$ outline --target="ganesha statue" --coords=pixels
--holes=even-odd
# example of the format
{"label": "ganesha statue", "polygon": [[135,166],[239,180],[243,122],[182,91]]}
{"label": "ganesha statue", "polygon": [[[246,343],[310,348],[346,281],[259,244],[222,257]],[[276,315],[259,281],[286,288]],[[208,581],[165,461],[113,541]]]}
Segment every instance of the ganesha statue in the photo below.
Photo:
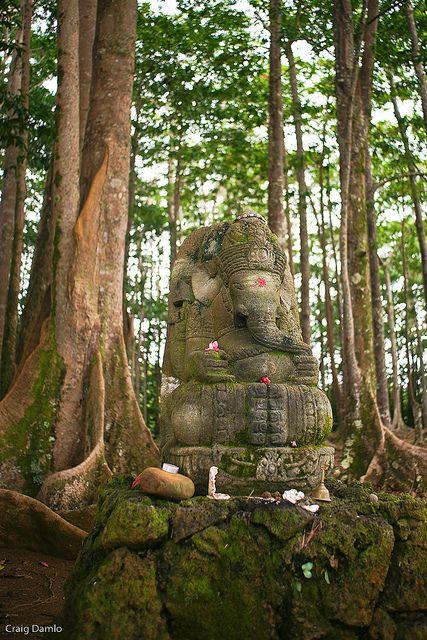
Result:
{"label": "ganesha statue", "polygon": [[177,255],[171,276],[168,316],[168,329],[163,368],[161,424],[162,458],[177,465],[194,481],[199,492],[206,492],[209,467],[218,466],[218,487],[235,494],[291,487],[309,489],[319,483],[322,468],[332,467],[334,450],[323,443],[332,426],[331,407],[325,394],[317,387],[318,365],[309,346],[303,342],[293,282],[285,254],[262,217],[254,213],[245,213],[232,222],[224,222],[197,230],[184,241]]}

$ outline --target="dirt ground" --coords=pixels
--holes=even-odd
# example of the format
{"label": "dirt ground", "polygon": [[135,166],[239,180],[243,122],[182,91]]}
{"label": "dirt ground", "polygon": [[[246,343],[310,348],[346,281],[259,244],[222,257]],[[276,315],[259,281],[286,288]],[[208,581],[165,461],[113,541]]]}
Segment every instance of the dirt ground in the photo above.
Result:
{"label": "dirt ground", "polygon": [[[56,616],[60,613],[63,606],[63,593],[64,583],[74,565],[73,561],[67,560],[22,549],[0,548],[0,638],[16,639],[21,638],[41,639],[47,636],[47,632],[41,632],[40,628],[54,625]],[[19,631],[11,631],[11,627],[20,627]],[[53,637],[61,637],[62,633],[58,631]]]}

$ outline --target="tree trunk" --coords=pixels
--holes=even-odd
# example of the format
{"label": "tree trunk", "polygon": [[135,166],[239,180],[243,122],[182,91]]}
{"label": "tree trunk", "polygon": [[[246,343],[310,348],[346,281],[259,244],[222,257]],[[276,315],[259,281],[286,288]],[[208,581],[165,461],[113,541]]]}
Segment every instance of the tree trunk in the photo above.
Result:
{"label": "tree trunk", "polygon": [[331,199],[331,191],[332,189],[330,181],[330,175],[329,164],[326,167],[326,191],[327,201],[328,219],[330,240],[332,249],[336,295],[336,300],[338,315],[341,319],[342,315],[342,305],[341,286],[339,274],[338,261],[337,249],[333,223],[332,220],[332,213],[333,207]]}
{"label": "tree trunk", "polygon": [[421,444],[424,440],[423,430],[427,430],[427,386],[426,373],[424,363],[424,351],[422,339],[417,317],[415,314],[415,325],[417,348],[419,363],[419,382],[421,393],[422,427],[420,430],[417,442]]}
{"label": "tree trunk", "polygon": [[348,236],[350,281],[354,322],[356,357],[361,375],[360,395],[362,424],[361,441],[362,446],[354,463],[358,474],[365,471],[375,451],[375,445],[378,440],[378,427],[373,406],[377,401],[377,388],[371,284],[369,254],[366,170],[369,166],[368,136],[371,112],[371,91],[378,10],[378,0],[369,0],[368,5],[362,58],[354,95],[349,196],[349,221]]}
{"label": "tree trunk", "polygon": [[[122,305],[123,267],[127,219],[130,146],[130,117],[136,22],[136,4],[131,0],[99,0],[90,103],[82,158],[81,187],[79,191],[80,141],[80,114],[78,54],[78,0],[59,0],[58,64],[59,68],[57,142],[55,146],[52,215],[55,224],[50,315],[42,328],[41,343],[27,359],[9,394],[0,405],[1,484],[33,493],[44,479],[38,497],[55,509],[70,509],[95,500],[97,486],[106,470],[137,472],[146,464],[158,464],[158,452],[144,423],[132,388],[124,346]],[[20,433],[19,439],[13,442],[13,433]],[[40,466],[35,477],[34,463]]]}
{"label": "tree trunk", "polygon": [[178,238],[178,227],[181,203],[181,185],[182,141],[180,135],[176,150],[172,140],[169,153],[168,168],[168,217],[170,237],[170,273],[176,258]]}
{"label": "tree trunk", "polygon": [[412,348],[411,343],[411,321],[410,314],[414,312],[412,299],[410,293],[410,289],[408,269],[406,254],[405,229],[405,221],[402,222],[401,245],[403,281],[403,287],[405,306],[405,346],[407,366],[408,392],[410,404],[413,416],[416,435],[416,440],[422,439],[422,408],[417,398],[415,386]]}
{"label": "tree trunk", "polygon": [[424,224],[424,219],[422,211],[416,175],[417,171],[410,147],[408,138],[403,118],[402,118],[397,100],[396,91],[394,80],[390,73],[388,77],[390,85],[391,94],[391,98],[395,115],[403,145],[405,150],[405,156],[408,169],[411,192],[415,214],[415,224],[420,247],[425,301],[427,307],[427,245]]}
{"label": "tree trunk", "polygon": [[355,349],[355,333],[350,280],[348,242],[349,214],[349,195],[352,147],[352,130],[355,86],[357,78],[359,60],[355,60],[352,5],[350,0],[334,0],[334,16],[336,67],[335,81],[336,85],[337,135],[340,156],[340,179],[341,201],[340,245],[342,309],[342,348],[344,387],[347,398],[347,405],[345,409],[347,431],[360,427],[360,408],[361,376]]}
{"label": "tree trunk", "polygon": [[301,116],[301,104],[299,98],[295,61],[292,49],[292,44],[288,43],[286,53],[289,65],[289,74],[291,87],[292,107],[296,138],[297,148],[297,178],[299,194],[298,203],[300,226],[300,244],[301,248],[300,252],[301,270],[301,326],[304,343],[310,344],[311,329],[310,318],[310,301],[309,297],[310,289],[309,239],[308,239],[307,216],[307,187],[305,177],[305,160],[302,131]]}
{"label": "tree trunk", "polygon": [[422,62],[417,30],[412,3],[410,0],[407,3],[405,10],[411,40],[412,58],[414,68],[418,81],[419,94],[421,99],[425,130],[427,135],[427,84],[425,71]]}
{"label": "tree trunk", "polygon": [[[15,169],[11,169],[10,182],[10,204],[14,206],[13,218],[14,222],[11,259],[10,263],[9,278],[4,281],[3,285],[7,295],[6,311],[4,318],[3,343],[0,352],[0,398],[2,398],[10,386],[15,373],[16,344],[18,323],[18,303],[21,284],[21,270],[26,188],[25,177],[27,169],[28,129],[28,118],[30,79],[30,57],[31,35],[32,0],[26,0],[21,3],[22,29],[22,50],[20,54],[20,61],[16,72],[19,76],[19,92],[24,115],[20,135],[21,148],[17,148],[16,163]],[[5,175],[5,183],[9,182],[8,177]]]}
{"label": "tree trunk", "polygon": [[324,210],[323,166],[322,162],[319,167],[320,205],[320,221],[316,218],[322,255],[322,278],[324,285],[325,292],[324,296],[325,300],[325,309],[327,333],[327,344],[330,360],[333,390],[335,398],[335,404],[339,409],[341,406],[341,392],[335,358],[335,343],[334,330],[333,307],[331,296],[330,287],[329,271],[328,267]]}
{"label": "tree trunk", "polygon": [[366,209],[365,160],[368,147],[368,129],[370,118],[371,90],[375,40],[378,17],[378,0],[369,0],[364,4],[359,24],[355,28],[352,4],[349,0],[335,0],[336,81],[338,136],[340,154],[341,214],[340,244],[343,309],[342,323],[344,392],[349,401],[346,411],[348,418],[342,435],[345,440],[344,459],[350,474],[358,476],[365,472],[384,439],[384,431],[376,400],[376,386],[368,248]]}
{"label": "tree trunk", "polygon": [[399,429],[405,426],[402,414],[401,405],[401,388],[399,379],[398,362],[398,356],[397,341],[395,327],[395,322],[394,305],[391,284],[390,273],[388,267],[384,264],[384,269],[386,289],[387,298],[388,320],[388,332],[391,343],[391,350],[393,373],[393,415],[391,427],[393,429]]}
{"label": "tree trunk", "polygon": [[97,0],[79,0],[79,89],[80,111],[80,146],[82,151],[89,107],[90,92],[92,76],[92,53],[95,35],[97,4]]}
{"label": "tree trunk", "polygon": [[270,30],[269,75],[269,119],[268,168],[268,220],[271,230],[277,237],[282,249],[286,244],[286,236],[285,221],[283,209],[284,165],[283,153],[284,149],[283,136],[283,107],[281,73],[281,49],[280,44],[281,22],[281,0],[270,0],[269,8]]}
{"label": "tree trunk", "polygon": [[367,150],[365,171],[366,179],[366,202],[369,257],[370,282],[372,294],[372,310],[374,341],[374,350],[377,390],[377,399],[379,410],[383,423],[389,427],[391,423],[387,374],[385,360],[384,326],[379,261],[377,250],[377,235],[374,199],[374,190],[370,154]]}
{"label": "tree trunk", "polygon": [[[55,229],[56,222],[53,217],[52,206],[52,180],[53,170],[51,165],[47,175],[42,210],[31,269],[29,285],[20,323],[20,329],[17,348],[17,373],[19,373],[26,359],[39,342],[42,325],[50,313],[50,304],[53,273],[52,269]],[[92,52],[95,32],[96,16],[96,0],[79,0],[79,67],[80,149],[82,150],[87,117],[92,71]]]}
{"label": "tree trunk", "polygon": [[21,50],[15,51],[11,64],[8,91],[11,96],[19,99],[23,114],[20,119],[19,113],[13,112],[9,114],[11,120],[18,118],[18,130],[14,133],[19,139],[19,144],[11,144],[5,149],[2,195],[0,205],[0,398],[4,396],[11,383],[15,370],[16,339],[18,316],[18,302],[20,287],[20,278],[26,190],[25,181],[27,162],[29,90],[30,69],[29,65],[31,38],[32,0],[21,0],[21,16],[22,26],[17,33],[17,44]]}
{"label": "tree trunk", "polygon": [[52,272],[55,229],[55,220],[53,216],[52,197],[53,167],[51,163],[47,176],[40,219],[31,268],[29,284],[21,318],[18,339],[16,359],[18,376],[28,357],[39,343],[43,324],[50,314],[53,270]]}
{"label": "tree trunk", "polygon": [[285,142],[285,138],[283,138],[284,175],[285,212],[285,226],[287,231],[286,238],[287,251],[290,270],[293,278],[295,273],[293,257],[293,249],[292,226],[290,212],[290,204],[289,181],[289,174],[288,155]]}

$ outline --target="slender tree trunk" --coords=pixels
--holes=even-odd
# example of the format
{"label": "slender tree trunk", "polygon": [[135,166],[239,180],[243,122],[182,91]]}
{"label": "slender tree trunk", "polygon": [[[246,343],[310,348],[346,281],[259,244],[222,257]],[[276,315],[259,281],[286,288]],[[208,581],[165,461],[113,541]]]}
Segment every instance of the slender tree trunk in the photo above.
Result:
{"label": "slender tree trunk", "polygon": [[310,343],[311,330],[310,319],[310,298],[309,300],[310,283],[309,244],[307,222],[307,188],[305,176],[305,158],[303,142],[301,116],[301,104],[299,98],[295,61],[292,49],[292,43],[288,43],[286,49],[286,53],[289,65],[289,73],[291,89],[293,120],[294,120],[297,148],[297,178],[299,194],[298,203],[300,226],[300,244],[301,248],[300,252],[301,272],[301,326],[304,343]]}
{"label": "slender tree trunk", "polygon": [[340,180],[341,200],[340,249],[342,300],[342,348],[344,383],[347,399],[347,405],[345,413],[350,429],[360,425],[360,409],[361,375],[356,356],[355,343],[355,333],[350,280],[348,242],[349,214],[349,196],[352,144],[352,130],[355,86],[358,72],[358,60],[354,58],[353,14],[351,0],[334,0],[336,73],[337,127],[337,135],[340,154]]}
{"label": "slender tree trunk", "polygon": [[405,304],[405,346],[408,376],[408,392],[410,404],[413,416],[416,435],[416,441],[422,440],[422,409],[420,404],[417,399],[415,386],[413,360],[413,356],[411,342],[411,320],[410,316],[413,311],[413,305],[410,293],[410,288],[406,253],[405,230],[405,221],[402,222],[401,245],[403,280],[403,288]]}
{"label": "slender tree trunk", "polygon": [[182,141],[180,136],[178,142],[177,149],[171,141],[168,164],[168,215],[170,238],[170,272],[176,259],[178,238],[178,227],[181,203],[181,187]]}
{"label": "slender tree trunk", "polygon": [[322,254],[322,278],[324,285],[325,292],[324,296],[325,300],[325,309],[327,333],[327,343],[331,367],[332,383],[333,390],[337,407],[341,408],[341,392],[335,358],[335,342],[334,331],[333,308],[330,289],[329,268],[328,270],[324,207],[323,169],[322,162],[319,167],[320,205],[320,221],[316,218]]}
{"label": "slender tree trunk", "polygon": [[374,338],[374,351],[377,387],[377,400],[381,418],[386,426],[390,426],[391,422],[388,388],[388,384],[385,360],[384,326],[381,287],[379,261],[377,250],[377,236],[376,221],[374,201],[374,190],[370,154],[367,150],[365,171],[366,179],[366,202],[370,276],[370,282],[372,294],[372,311]]}
{"label": "slender tree trunk", "polygon": [[280,244],[284,249],[286,242],[286,233],[283,206],[284,173],[283,114],[282,86],[281,75],[281,51],[280,42],[282,6],[280,0],[270,0],[269,8],[270,30],[269,77],[269,136],[268,159],[268,220],[270,228],[277,237]]}
{"label": "slender tree trunk", "polygon": [[4,321],[3,343],[0,352],[0,398],[5,394],[11,383],[15,373],[15,365],[18,318],[18,305],[21,281],[21,270],[23,243],[23,236],[25,209],[27,157],[28,141],[28,121],[30,70],[29,61],[30,57],[32,6],[32,0],[26,0],[21,3],[22,31],[22,38],[19,68],[20,84],[19,91],[24,115],[21,130],[21,147],[16,158],[17,163],[14,172],[14,183],[15,191],[13,195],[13,181],[11,181],[11,205],[14,199],[14,223],[12,249],[8,284],[5,280],[7,291],[7,303]]}
{"label": "slender tree trunk", "polygon": [[342,315],[342,305],[341,286],[339,274],[337,249],[332,218],[332,213],[333,207],[331,199],[331,191],[332,189],[330,181],[330,168],[328,164],[326,167],[326,190],[327,202],[328,218],[329,232],[332,251],[334,270],[336,296],[336,300],[338,315],[341,319]]}
{"label": "slender tree trunk", "polygon": [[424,218],[421,205],[416,175],[417,170],[415,164],[410,147],[404,121],[401,115],[397,99],[395,85],[393,77],[390,73],[388,77],[390,85],[392,103],[402,142],[404,146],[406,161],[408,169],[411,193],[415,214],[415,224],[420,247],[425,301],[427,307],[427,245],[424,224]]}
{"label": "slender tree trunk", "polygon": [[[417,317],[415,314],[415,326],[417,346],[417,350],[419,362],[419,382],[421,393],[422,421],[422,428],[425,432],[427,428],[427,384],[426,373],[424,363],[424,351],[422,339]],[[423,442],[423,433],[421,432],[418,441],[419,443]]]}
{"label": "slender tree trunk", "polygon": [[89,104],[92,75],[92,52],[95,35],[97,4],[97,0],[79,0],[79,89],[80,111],[80,147],[83,148],[84,138],[89,108]]}
{"label": "slender tree trunk", "polygon": [[132,363],[134,362],[135,340],[133,325],[134,319],[129,313],[127,308],[126,291],[126,282],[128,270],[130,244],[132,227],[134,215],[136,180],[136,158],[138,150],[138,124],[141,106],[140,96],[138,95],[135,106],[136,118],[136,124],[131,139],[131,150],[129,176],[129,189],[128,212],[125,247],[125,255],[123,273],[123,326],[126,349],[128,359],[131,364],[131,370],[133,375]]}
{"label": "slender tree trunk", "polygon": [[24,115],[20,117],[18,111],[9,113],[11,125],[16,118],[19,123],[14,133],[19,139],[19,143],[12,143],[5,149],[2,194],[0,204],[0,399],[9,387],[14,374],[18,312],[18,301],[20,286],[20,277],[25,198],[26,194],[25,179],[27,164],[29,90],[29,64],[31,37],[32,0],[21,0],[21,18],[22,24],[17,35],[17,45],[21,51],[15,51],[12,59],[9,78],[8,91],[11,97],[19,101]]}
{"label": "slender tree trunk", "polygon": [[[319,364],[320,378],[321,388],[324,389],[326,388],[326,377],[325,354],[325,347],[324,332],[323,321],[325,313],[320,303],[318,307],[317,321],[317,325],[319,329],[320,358]],[[319,301],[323,300],[322,299],[322,293],[321,286],[322,280],[319,280],[318,289],[318,293]]]}
{"label": "slender tree trunk", "polygon": [[414,15],[414,11],[411,0],[409,0],[406,5],[405,11],[411,40],[412,58],[414,69],[417,77],[419,93],[421,100],[425,130],[427,135],[427,84],[425,70],[422,62],[417,29]]}
{"label": "slender tree trunk", "polygon": [[391,427],[394,429],[399,429],[405,426],[403,419],[401,407],[401,387],[399,379],[397,337],[396,339],[394,305],[391,284],[390,273],[388,267],[384,264],[384,270],[387,298],[388,320],[388,333],[391,343],[391,350],[393,374],[393,415]]}
{"label": "slender tree trunk", "polygon": [[286,240],[289,265],[292,277],[295,272],[293,257],[293,249],[292,226],[290,212],[290,204],[289,181],[289,167],[287,150],[284,137],[283,142],[284,166],[284,183],[285,205],[285,224],[287,231],[287,235]]}

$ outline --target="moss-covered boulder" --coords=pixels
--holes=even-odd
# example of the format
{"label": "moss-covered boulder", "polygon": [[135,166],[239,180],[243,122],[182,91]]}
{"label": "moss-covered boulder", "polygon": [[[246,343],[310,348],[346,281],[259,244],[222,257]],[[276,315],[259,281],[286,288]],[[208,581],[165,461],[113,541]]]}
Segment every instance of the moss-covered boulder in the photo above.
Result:
{"label": "moss-covered boulder", "polygon": [[336,484],[334,502],[322,506],[315,516],[285,501],[270,503],[255,499],[234,499],[227,502],[216,502],[200,497],[178,503],[154,501],[114,483],[102,489],[96,526],[86,541],[66,590],[66,601],[62,623],[66,637],[72,640],[88,640],[124,638],[128,640],[241,640],[307,640],[322,639],[407,640],[427,637],[427,503],[421,499],[380,494],[378,502],[370,502],[368,489],[358,486],[348,490]]}

